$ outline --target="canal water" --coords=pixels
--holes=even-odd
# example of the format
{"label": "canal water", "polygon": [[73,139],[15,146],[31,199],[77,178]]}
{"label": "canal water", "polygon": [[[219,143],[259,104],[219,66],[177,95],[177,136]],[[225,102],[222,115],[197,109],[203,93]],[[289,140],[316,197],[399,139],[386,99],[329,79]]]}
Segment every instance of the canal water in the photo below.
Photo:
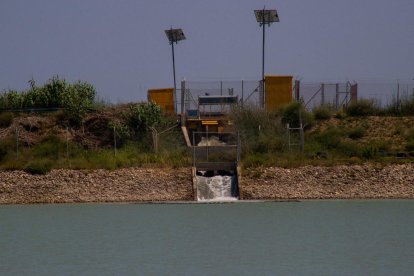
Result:
{"label": "canal water", "polygon": [[92,204],[55,205],[0,206],[0,275],[411,275],[414,270],[414,201],[395,200],[391,201],[318,201],[266,203],[188,204]]}

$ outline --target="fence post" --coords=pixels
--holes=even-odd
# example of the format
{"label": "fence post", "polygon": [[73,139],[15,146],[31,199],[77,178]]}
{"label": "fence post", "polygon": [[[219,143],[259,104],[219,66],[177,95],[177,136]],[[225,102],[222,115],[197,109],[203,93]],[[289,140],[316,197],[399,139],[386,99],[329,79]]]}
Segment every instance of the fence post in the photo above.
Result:
{"label": "fence post", "polygon": [[290,153],[291,144],[290,135],[290,126],[288,122],[286,125],[286,126],[288,138],[288,149]]}
{"label": "fence post", "polygon": [[117,152],[116,137],[116,128],[114,125],[113,129],[114,143],[114,154],[116,157]]}
{"label": "fence post", "polygon": [[206,132],[207,142],[206,153],[206,157],[208,163],[209,161],[209,138],[208,125],[206,125]]}
{"label": "fence post", "polygon": [[302,123],[300,123],[300,145],[302,153],[304,152],[304,132]]}
{"label": "fence post", "polygon": [[184,79],[181,83],[181,125],[182,127],[185,123],[185,107],[186,103],[185,94],[185,81]]}
{"label": "fence post", "polygon": [[158,131],[153,127],[149,127],[151,131],[153,143],[153,149],[155,153],[158,153]]}
{"label": "fence post", "polygon": [[321,104],[322,106],[325,105],[325,92],[324,94],[325,90],[325,85],[323,82],[321,85]]}
{"label": "fence post", "polygon": [[68,134],[68,127],[66,127],[66,156],[68,160],[69,158],[69,152],[68,139],[69,141]]}
{"label": "fence post", "polygon": [[195,161],[196,156],[196,152],[194,151],[196,151],[195,140],[195,132],[193,132],[193,146],[192,144],[193,148],[193,166],[195,169],[196,159]]}
{"label": "fence post", "polygon": [[336,90],[335,105],[336,110],[338,110],[339,106],[339,85],[337,82],[335,85]]}
{"label": "fence post", "polygon": [[400,110],[400,87],[399,78],[397,81],[397,109]]}
{"label": "fence post", "polygon": [[19,157],[19,131],[18,127],[15,128],[16,140],[16,159],[20,158]]}
{"label": "fence post", "polygon": [[244,80],[240,81],[242,82],[241,85],[242,85],[241,90],[242,95],[241,100],[241,105],[243,108],[244,102]]}
{"label": "fence post", "polygon": [[241,133],[237,132],[237,163],[238,165],[240,161],[241,151],[241,145],[240,138],[240,134]]}

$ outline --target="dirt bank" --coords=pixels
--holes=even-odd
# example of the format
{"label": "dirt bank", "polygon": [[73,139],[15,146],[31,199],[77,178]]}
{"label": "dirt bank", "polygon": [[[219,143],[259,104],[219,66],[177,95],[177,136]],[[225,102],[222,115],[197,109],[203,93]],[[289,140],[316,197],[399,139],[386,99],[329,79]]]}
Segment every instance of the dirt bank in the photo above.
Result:
{"label": "dirt bank", "polygon": [[[191,175],[191,168],[174,169],[162,168],[131,168],[112,171],[100,170],[87,171],[81,170],[54,170],[45,176],[31,175],[21,171],[0,171],[0,204],[57,203],[84,202],[130,202],[153,201],[184,201],[193,199]],[[247,169],[243,171],[240,187],[242,199],[325,199],[378,198],[414,198],[414,164],[394,165],[381,166],[369,164],[361,165],[325,167],[317,167],[309,166],[291,169],[275,168],[263,168]]]}

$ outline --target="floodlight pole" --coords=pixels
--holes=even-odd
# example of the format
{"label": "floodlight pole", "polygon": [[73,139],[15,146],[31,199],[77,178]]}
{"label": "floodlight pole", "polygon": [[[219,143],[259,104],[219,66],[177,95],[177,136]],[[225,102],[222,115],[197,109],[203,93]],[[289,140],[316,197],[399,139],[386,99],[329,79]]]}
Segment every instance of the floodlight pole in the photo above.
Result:
{"label": "floodlight pole", "polygon": [[174,93],[175,109],[177,112],[177,108],[176,93],[176,78],[175,67],[175,63],[174,46],[174,42],[175,41],[171,40],[172,52],[173,69],[174,88]]}
{"label": "floodlight pole", "polygon": [[265,20],[264,11],[265,11],[263,8],[262,24],[263,35],[262,36],[262,78],[263,86],[264,88],[265,80],[264,72],[265,68]]}
{"label": "floodlight pole", "polygon": [[265,81],[265,26],[267,23],[270,27],[270,24],[275,22],[279,22],[279,19],[276,10],[268,10],[267,11],[265,7],[261,10],[255,10],[256,19],[262,29],[262,78],[261,83],[262,81],[263,101],[264,104],[265,100],[265,92],[266,88]]}
{"label": "floodlight pole", "polygon": [[175,104],[174,108],[176,113],[178,111],[177,108],[176,90],[177,90],[176,82],[175,63],[175,58],[174,43],[178,43],[178,41],[186,39],[185,38],[182,29],[173,29],[172,27],[168,30],[164,30],[167,35],[169,42],[171,45],[172,54],[173,68],[174,88],[173,95]]}

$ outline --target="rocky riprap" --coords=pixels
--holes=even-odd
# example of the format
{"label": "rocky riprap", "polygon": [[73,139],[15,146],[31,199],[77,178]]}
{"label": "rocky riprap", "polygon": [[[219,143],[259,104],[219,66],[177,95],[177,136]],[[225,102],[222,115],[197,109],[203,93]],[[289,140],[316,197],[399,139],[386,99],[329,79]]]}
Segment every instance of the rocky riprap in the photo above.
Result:
{"label": "rocky riprap", "polygon": [[262,168],[248,169],[244,172],[240,186],[241,195],[243,199],[367,199],[384,198],[388,199],[399,198],[405,198],[410,199],[414,198],[414,164],[389,165],[383,166],[375,164],[366,164],[362,165],[344,165],[328,167],[307,166],[287,169],[271,167],[272,168]]}
{"label": "rocky riprap", "polygon": [[192,200],[193,196],[191,174],[191,169],[187,168],[180,169],[158,168],[130,168],[111,171],[103,170],[53,170],[49,173],[45,175],[33,175],[20,171],[0,171],[0,204],[54,203],[89,202],[126,202],[159,201]]}
{"label": "rocky riprap", "polygon": [[[33,175],[20,171],[0,171],[0,204],[59,203],[86,202],[128,202],[189,201],[193,200],[193,195],[191,175],[191,168],[129,168],[111,171],[103,170],[53,170],[46,175]],[[318,199],[373,199],[377,198],[392,199],[414,199],[414,164],[387,165],[383,166],[375,164],[365,164],[363,165],[345,165],[326,167],[307,166],[287,169],[274,167],[264,168],[250,168],[243,170],[241,180],[239,184],[242,199],[265,200]]]}

